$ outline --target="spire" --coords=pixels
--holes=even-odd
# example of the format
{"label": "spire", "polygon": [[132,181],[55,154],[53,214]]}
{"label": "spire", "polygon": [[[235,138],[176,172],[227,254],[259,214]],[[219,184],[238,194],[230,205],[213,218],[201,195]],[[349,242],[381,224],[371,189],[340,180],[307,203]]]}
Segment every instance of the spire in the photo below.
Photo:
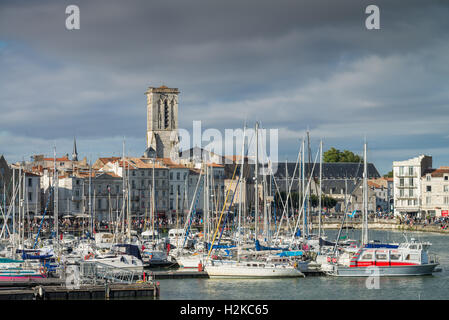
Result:
{"label": "spire", "polygon": [[76,140],[74,136],[74,142],[72,156],[72,161],[78,161],[78,156],[76,144]]}

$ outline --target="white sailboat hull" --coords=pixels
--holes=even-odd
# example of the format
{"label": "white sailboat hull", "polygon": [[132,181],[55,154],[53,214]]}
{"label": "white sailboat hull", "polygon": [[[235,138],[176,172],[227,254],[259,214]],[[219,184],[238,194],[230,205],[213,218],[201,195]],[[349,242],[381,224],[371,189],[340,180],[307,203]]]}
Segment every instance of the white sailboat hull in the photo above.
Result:
{"label": "white sailboat hull", "polygon": [[204,268],[210,278],[269,278],[302,277],[305,275],[298,270],[298,269],[291,266],[267,266],[263,267],[259,266],[249,266],[246,264],[234,264],[230,263],[229,265],[224,263],[219,265],[208,265]]}

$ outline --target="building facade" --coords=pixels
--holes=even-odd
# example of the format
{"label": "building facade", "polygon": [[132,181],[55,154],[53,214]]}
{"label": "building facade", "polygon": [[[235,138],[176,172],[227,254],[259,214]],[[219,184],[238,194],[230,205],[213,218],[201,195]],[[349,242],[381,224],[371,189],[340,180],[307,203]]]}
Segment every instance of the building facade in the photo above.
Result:
{"label": "building facade", "polygon": [[422,201],[421,210],[421,217],[430,217],[449,216],[449,167],[446,166],[435,169],[427,170],[423,175],[421,179]]}
{"label": "building facade", "polygon": [[423,204],[422,195],[422,189],[421,178],[425,171],[431,169],[432,165],[432,156],[421,155],[419,156],[408,160],[400,161],[393,161],[393,168],[394,202],[394,214],[399,215],[408,214],[420,217],[421,215],[421,208]]}

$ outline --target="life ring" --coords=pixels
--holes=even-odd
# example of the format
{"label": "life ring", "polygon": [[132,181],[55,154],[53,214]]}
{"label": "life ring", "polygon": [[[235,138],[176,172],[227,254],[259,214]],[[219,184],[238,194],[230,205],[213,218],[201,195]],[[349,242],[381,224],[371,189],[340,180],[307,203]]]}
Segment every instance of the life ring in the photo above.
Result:
{"label": "life ring", "polygon": [[327,262],[331,262],[331,258],[329,257],[327,257]]}
{"label": "life ring", "polygon": [[332,260],[333,263],[336,263],[337,261],[336,257],[335,259],[334,257]]}

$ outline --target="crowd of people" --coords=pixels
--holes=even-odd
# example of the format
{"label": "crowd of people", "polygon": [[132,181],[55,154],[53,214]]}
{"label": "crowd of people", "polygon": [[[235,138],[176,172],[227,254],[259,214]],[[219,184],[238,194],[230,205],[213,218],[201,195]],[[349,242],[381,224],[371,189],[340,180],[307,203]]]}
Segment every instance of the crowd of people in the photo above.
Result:
{"label": "crowd of people", "polygon": [[[407,215],[395,217],[391,212],[377,212],[370,214],[370,219],[376,218],[377,219],[391,220],[396,219],[402,225],[427,227],[428,226],[436,226],[444,230],[449,229],[449,217],[426,217],[420,218],[415,215]],[[59,228],[62,232],[69,231],[77,231],[90,230],[91,222],[89,218],[73,218],[63,218],[59,219]],[[186,220],[183,216],[177,217],[162,217],[154,218],[154,229],[179,228],[183,228]],[[35,233],[40,228],[42,232],[51,231],[53,228],[54,221],[51,217],[46,219],[33,219],[31,222],[25,221],[25,229]],[[95,232],[110,232],[121,226],[121,222],[112,222],[105,220],[95,220],[93,226]],[[133,218],[131,222],[132,229],[141,232],[152,227],[153,223],[151,218],[142,218]],[[191,226],[199,226],[203,225],[203,221],[202,217],[197,215],[192,218]],[[226,220],[228,224],[234,224],[238,223],[236,215],[229,215],[229,217],[223,216],[222,223]],[[251,215],[247,215],[242,222],[248,225],[255,222],[255,218]],[[322,218],[324,222],[329,219],[328,215],[323,215]],[[338,219],[342,216],[332,215],[332,219]],[[276,222],[280,222],[281,216],[276,216]],[[214,216],[214,222],[216,225],[218,218]],[[299,216],[295,215],[290,217],[295,219]],[[315,221],[318,217],[312,217]],[[275,223],[275,221],[272,217],[272,222]]]}
{"label": "crowd of people", "polygon": [[442,229],[443,230],[445,230],[449,228],[449,217],[434,217],[436,216],[431,217],[429,216],[424,218],[420,218],[413,215],[407,215],[399,218],[399,223],[402,224],[413,226],[419,225],[424,227],[429,226],[436,226]]}

